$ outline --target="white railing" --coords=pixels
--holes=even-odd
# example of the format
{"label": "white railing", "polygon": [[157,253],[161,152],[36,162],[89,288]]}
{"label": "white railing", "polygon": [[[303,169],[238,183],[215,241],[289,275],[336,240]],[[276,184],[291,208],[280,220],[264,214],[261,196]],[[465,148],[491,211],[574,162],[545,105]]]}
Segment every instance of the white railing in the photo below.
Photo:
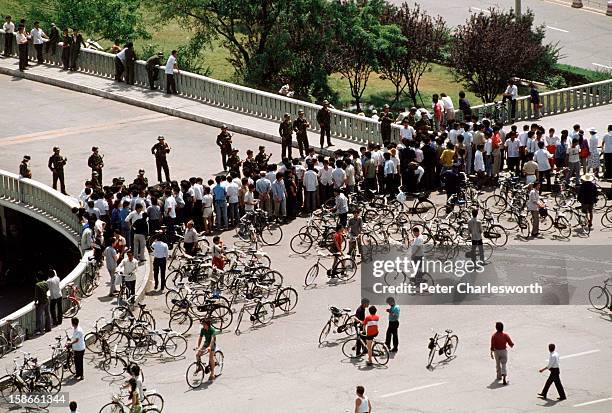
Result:
{"label": "white railing", "polygon": [[[284,113],[297,114],[298,110],[304,110],[306,118],[310,120],[312,131],[319,132],[319,127],[315,120],[319,105],[202,76],[182,71],[176,78],[178,91],[180,95],[225,109],[275,121],[281,121]],[[542,116],[557,114],[612,103],[612,80],[605,81],[543,93],[540,95],[544,106],[541,112]],[[338,138],[360,144],[371,142],[381,143],[380,124],[371,119],[332,109],[331,133]],[[82,49],[78,61],[79,71],[107,78],[113,78],[115,73],[115,55],[88,49]],[[520,97],[517,102],[516,120],[526,120],[534,116],[527,97]],[[145,62],[138,60],[135,70],[135,85],[148,86]],[[61,52],[58,48],[55,55],[45,54],[46,62],[53,65],[61,65]],[[472,109],[482,117],[491,108],[492,104],[474,106]],[[165,87],[164,68],[160,68],[159,78],[161,88]],[[394,125],[392,139],[399,141],[399,126]],[[35,49],[29,46],[30,59],[35,60]],[[4,33],[0,29],[0,47],[4,47]],[[13,50],[17,54],[17,48],[15,43]]]}
{"label": "white railing", "polygon": [[[30,179],[25,179],[6,171],[0,170],[0,205],[26,214],[40,220],[56,229],[69,239],[75,246],[79,246],[80,222],[71,209],[79,205],[77,201],[60,193],[45,185]],[[36,315],[34,303],[32,302],[0,320],[0,332],[5,329],[9,321],[18,321],[29,335],[34,331],[36,323]],[[87,268],[88,259],[93,254],[89,252],[83,256],[80,262],[67,276],[62,279],[61,285],[62,289],[70,282],[78,283],[81,276]]]}

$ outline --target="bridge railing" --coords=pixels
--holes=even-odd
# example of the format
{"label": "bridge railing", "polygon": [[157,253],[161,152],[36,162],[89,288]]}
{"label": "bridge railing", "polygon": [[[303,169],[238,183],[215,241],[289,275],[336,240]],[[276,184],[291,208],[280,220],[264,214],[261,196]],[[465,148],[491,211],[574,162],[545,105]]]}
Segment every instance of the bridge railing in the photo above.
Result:
{"label": "bridge railing", "polygon": [[[275,121],[281,121],[285,112],[295,116],[300,109],[304,110],[305,116],[310,122],[312,132],[321,131],[316,121],[316,114],[321,106],[315,104],[210,78],[192,73],[181,71],[176,77],[177,88],[180,95],[225,109]],[[541,115],[552,115],[612,103],[612,80],[605,81],[542,93],[541,100],[544,105],[541,111]],[[333,109],[331,132],[335,137],[360,144],[371,142],[381,143],[380,124],[369,118]],[[114,54],[82,48],[78,60],[79,71],[107,78],[113,78],[115,73]],[[517,100],[516,120],[526,120],[534,116],[528,97],[522,97]],[[137,61],[135,72],[135,85],[148,86],[145,62]],[[55,54],[44,54],[46,62],[53,65],[61,65],[61,51],[59,47]],[[493,104],[475,106],[471,108],[482,117],[491,110]],[[162,66],[159,70],[159,79],[161,88],[165,88],[165,74]],[[400,126],[394,125],[392,138],[398,141]],[[31,44],[28,49],[31,61],[35,59],[35,51]],[[0,47],[4,47],[4,33],[0,29]],[[17,47],[14,43],[13,52],[17,54]]]}
{"label": "bridge railing", "polygon": [[[54,190],[47,186],[29,179],[21,178],[17,175],[0,169],[0,205],[37,218],[60,230],[66,236],[78,247],[80,230],[80,223],[76,215],[72,212],[72,208],[78,205],[77,201]],[[0,331],[5,331],[9,326],[9,321],[18,322],[24,328],[29,336],[36,328],[36,312],[34,303],[31,302],[25,306],[0,320]],[[87,270],[89,257],[93,254],[89,253],[85,254],[77,265],[62,281],[60,285],[62,289],[70,282],[78,283],[82,274]]]}

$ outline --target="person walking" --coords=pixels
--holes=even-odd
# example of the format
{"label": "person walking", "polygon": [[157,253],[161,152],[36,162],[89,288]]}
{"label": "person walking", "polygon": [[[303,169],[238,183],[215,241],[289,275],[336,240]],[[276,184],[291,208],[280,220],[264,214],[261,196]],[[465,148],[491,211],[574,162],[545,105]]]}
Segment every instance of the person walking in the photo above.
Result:
{"label": "person walking", "polygon": [[67,195],[65,187],[64,167],[67,162],[67,158],[62,156],[60,153],[60,147],[53,147],[53,155],[49,159],[48,163],[48,167],[52,173],[52,179],[53,181],[52,186],[54,190],[57,190],[57,183],[59,179],[60,184],[61,194]]}
{"label": "person walking", "polygon": [[334,146],[331,142],[331,110],[329,106],[329,102],[325,99],[322,106],[317,113],[316,118],[318,124],[320,128],[320,147],[323,148],[325,135],[327,138],[327,146]]}
{"label": "person walking", "polygon": [[8,14],[5,18],[5,21],[2,27],[5,33],[4,40],[4,51],[3,55],[6,57],[10,57],[13,53],[13,38],[15,30],[15,25],[12,21],[12,17]]}
{"label": "person walking", "polygon": [[371,402],[365,394],[365,390],[363,386],[357,386],[356,391],[355,408],[354,413],[372,413],[372,406]]}
{"label": "person walking", "polygon": [[23,178],[27,178],[31,179],[32,177],[32,173],[31,169],[29,165],[29,162],[31,158],[29,155],[24,155],[22,161],[19,166],[19,175]]}
{"label": "person walking", "polygon": [[279,124],[279,134],[281,138],[281,159],[287,158],[290,159],[292,158],[292,144],[293,128],[293,124],[291,120],[291,116],[289,113],[285,113],[283,117],[283,121]]}
{"label": "person walking", "polygon": [[541,373],[548,369],[550,373],[546,381],[543,390],[537,395],[543,399],[547,399],[547,394],[550,387],[553,382],[556,388],[559,395],[558,399],[559,401],[566,400],[566,395],[562,384],[560,378],[559,359],[559,355],[556,349],[556,345],[552,343],[548,345],[549,355],[549,361],[547,366],[538,370]]}
{"label": "person walking", "polygon": [[478,210],[473,208],[472,213],[472,218],[468,222],[468,228],[471,238],[471,249],[470,258],[476,263],[476,249],[478,248],[479,252],[480,262],[484,264],[484,252],[482,236],[483,231],[482,228],[482,224],[478,218]]}
{"label": "person walking", "polygon": [[76,71],[77,69],[78,58],[80,54],[81,47],[83,43],[83,38],[78,29],[74,28],[72,30],[73,34],[72,35],[72,40],[70,44],[70,65],[69,69],[72,71]]}
{"label": "person walking", "polygon": [[48,275],[47,284],[49,292],[51,318],[54,326],[61,325],[62,321],[63,310],[62,305],[62,292],[60,286],[60,279],[57,273],[54,269],[50,268]]}
{"label": "person walking", "polygon": [[532,220],[532,229],[531,236],[535,237],[539,236],[539,222],[540,220],[539,209],[541,205],[539,190],[540,188],[540,182],[536,182],[528,185],[529,194],[528,198],[527,207]]}
{"label": "person walking", "polygon": [[51,331],[51,317],[48,297],[47,293],[49,289],[47,282],[44,276],[40,272],[37,278],[39,280],[35,285],[34,301],[36,313],[36,328],[35,335],[40,335]]}
{"label": "person walking", "polygon": [[221,133],[217,136],[216,143],[220,150],[222,161],[223,171],[226,171],[228,167],[227,161],[232,152],[232,135],[228,131],[227,125],[223,124],[221,127]]}
{"label": "person walking", "polygon": [[[390,306],[386,311],[389,315],[389,323],[388,328],[386,332],[386,339],[385,341],[386,345],[390,350],[390,352],[397,352],[398,350],[399,339],[398,334],[399,322],[400,308],[396,303],[394,297],[388,297],[385,302]],[[390,346],[393,341],[393,347]]]}
{"label": "person walking", "polygon": [[45,53],[49,54],[52,56],[54,56],[56,52],[60,37],[60,33],[55,23],[51,23],[51,28],[49,34],[48,40],[45,44]]}
{"label": "person walking", "polygon": [[119,255],[117,251],[114,246],[116,239],[115,237],[111,237],[108,244],[103,253],[105,260],[106,267],[109,273],[110,277],[110,284],[109,297],[113,297],[116,292],[116,288],[115,286],[116,282],[115,277],[115,272],[117,268]]}
{"label": "person walking", "polygon": [[592,227],[593,217],[593,206],[597,203],[598,189],[594,182],[595,178],[593,174],[587,173],[582,177],[580,186],[578,192],[577,199],[580,203],[582,212],[586,214],[588,218],[589,227]]}
{"label": "person walking", "polygon": [[136,281],[136,274],[138,267],[138,260],[134,259],[134,253],[132,249],[128,249],[126,253],[127,257],[122,260],[117,269],[118,272],[123,274],[123,281],[128,291],[128,298],[129,296],[132,303],[135,301],[135,297],[136,289],[135,291]]}
{"label": "person walking", "polygon": [[165,66],[166,82],[166,94],[177,94],[176,82],[175,79],[174,71],[176,68],[176,73],[180,74],[179,66],[177,60],[177,50],[172,50],[171,54],[168,59]]}
{"label": "person walking", "polygon": [[73,317],[71,320],[73,331],[72,337],[70,342],[66,344],[66,347],[70,346],[73,352],[75,369],[75,379],[80,381],[84,379],[84,373],[83,362],[85,350],[84,331],[79,325],[79,320],[77,317]]}
{"label": "person walking", "polygon": [[496,332],[492,335],[491,340],[490,352],[491,358],[495,360],[496,364],[496,381],[503,380],[503,385],[507,385],[509,383],[507,379],[507,371],[506,366],[508,358],[507,346],[514,347],[514,344],[509,335],[504,332],[504,326],[502,322],[496,322],[495,326]]}
{"label": "person walking", "polygon": [[307,131],[310,126],[309,122],[305,118],[304,111],[300,109],[298,112],[298,117],[293,123],[293,129],[296,133],[297,142],[300,155],[300,158],[303,159],[308,152],[309,146]]}
{"label": "person walking", "polygon": [[165,242],[158,238],[154,241],[152,245],[153,255],[154,259],[153,260],[154,282],[154,289],[157,290],[160,285],[160,292],[163,292],[165,288],[165,276],[166,272],[167,260],[169,256],[169,250],[168,246]]}
{"label": "person walking", "polygon": [[97,183],[101,189],[102,188],[103,182],[102,168],[104,167],[103,156],[99,154],[99,149],[96,145],[91,148],[92,152],[88,159],[88,167],[91,168],[92,174],[92,183],[93,181],[94,172],[97,172]]}
{"label": "person walking", "polygon": [[18,46],[19,58],[19,71],[24,71],[28,65],[28,43],[29,37],[25,31],[25,27],[22,25],[18,25],[18,31],[16,35],[16,41]]}
{"label": "person walking", "polygon": [[34,26],[30,33],[30,36],[36,52],[37,60],[38,64],[43,64],[44,62],[43,52],[44,40],[42,39],[48,39],[48,37],[40,27],[40,23],[38,21],[34,21]]}
{"label": "person walking", "polygon": [[165,137],[160,135],[157,139],[158,141],[151,149],[151,153],[155,156],[157,172],[157,178],[159,183],[163,182],[162,181],[161,171],[163,167],[166,182],[170,182],[170,177],[169,168],[167,160],[167,155],[171,149],[169,145],[165,141]]}
{"label": "person walking", "polygon": [[160,59],[163,59],[163,52],[159,52],[155,55],[154,55],[147,59],[145,66],[146,71],[150,90],[156,90],[155,82],[159,80],[159,68],[162,64]]}

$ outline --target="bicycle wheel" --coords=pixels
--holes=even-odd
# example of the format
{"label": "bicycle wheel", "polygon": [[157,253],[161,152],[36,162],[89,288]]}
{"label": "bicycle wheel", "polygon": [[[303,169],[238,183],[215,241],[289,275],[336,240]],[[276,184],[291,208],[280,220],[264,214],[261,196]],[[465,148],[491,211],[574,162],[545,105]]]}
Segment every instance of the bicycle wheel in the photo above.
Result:
{"label": "bicycle wheel", "polygon": [[170,318],[169,323],[169,328],[174,331],[181,335],[185,335],[191,329],[193,322],[192,317],[185,311],[181,311],[176,313]]}
{"label": "bicycle wheel", "polygon": [[387,347],[384,343],[378,342],[374,342],[372,348],[372,356],[378,365],[386,365],[389,360],[389,351]]}
{"label": "bicycle wheel", "polygon": [[331,321],[328,320],[321,331],[319,337],[319,344],[323,344],[323,342],[325,342],[327,337],[331,330]]}
{"label": "bicycle wheel", "polygon": [[276,245],[282,240],[283,234],[282,229],[279,223],[273,222],[269,222],[261,231],[259,234],[260,239],[265,245],[272,246]]}
{"label": "bicycle wheel", "polygon": [[0,388],[0,393],[3,399],[7,404],[11,404],[11,396],[21,395],[21,390],[18,384],[16,383],[13,375],[6,375],[0,378],[0,383],[4,383]]}
{"label": "bicycle wheel", "polygon": [[10,347],[6,339],[3,335],[0,335],[0,358],[2,357],[10,351]]}
{"label": "bicycle wheel", "polygon": [[356,354],[358,340],[356,339],[348,339],[350,340],[345,341],[342,347],[342,353],[348,358],[354,358],[359,357],[361,356]]}
{"label": "bicycle wheel", "polygon": [[498,220],[499,224],[503,226],[504,228],[508,230],[512,230],[516,229],[519,225],[519,221],[517,218],[516,214],[512,211],[503,211],[502,213],[498,215]]}
{"label": "bicycle wheel", "polygon": [[505,210],[507,205],[506,199],[502,196],[493,194],[488,197],[484,200],[484,204],[487,209],[494,214],[499,214]]}
{"label": "bicycle wheel", "polygon": [[64,312],[63,316],[67,318],[71,318],[77,315],[78,312],[80,308],[76,301],[70,299],[66,297],[65,296],[62,300],[62,308],[66,309]]}
{"label": "bicycle wheel", "polygon": [[61,379],[55,374],[51,372],[42,372],[40,375],[39,382],[45,387],[46,387],[50,394],[54,395],[58,394],[61,390],[62,386]]}
{"label": "bicycle wheel", "polygon": [[275,302],[277,307],[281,309],[283,312],[287,313],[291,311],[296,307],[298,300],[298,293],[294,288],[290,287],[286,287],[278,292]]}
{"label": "bicycle wheel", "polygon": [[393,271],[395,272],[386,272],[384,276],[384,280],[386,285],[400,285],[405,282],[407,277],[405,273],[401,272],[402,271],[398,272]]}
{"label": "bicycle wheel", "polygon": [[269,270],[264,273],[260,280],[260,283],[265,286],[278,288],[282,287],[283,283],[283,277],[281,273],[275,270]]}
{"label": "bicycle wheel", "polygon": [[117,324],[120,328],[125,329],[129,328],[133,322],[129,318],[134,316],[133,315],[130,309],[126,306],[120,306],[116,307],[112,310],[111,317]]}
{"label": "bicycle wheel", "polygon": [[400,243],[403,242],[404,238],[403,224],[402,224],[398,222],[393,222],[387,226],[387,231],[389,238],[396,242]]}
{"label": "bicycle wheel", "polygon": [[519,215],[518,226],[519,232],[522,238],[528,238],[531,234],[531,227],[532,227],[530,219],[526,216],[521,215],[520,217]]}
{"label": "bicycle wheel", "polygon": [[11,335],[14,348],[18,348],[22,345],[24,341],[26,336],[26,331],[21,325],[17,324],[12,327],[12,331]]}
{"label": "bicycle wheel", "polygon": [[484,234],[485,238],[491,241],[491,243],[497,247],[502,247],[506,245],[508,241],[508,235],[506,230],[502,226],[493,224],[489,226],[487,230]]}
{"label": "bicycle wheel", "polygon": [[95,289],[94,282],[94,277],[90,270],[89,270],[82,274],[79,282],[80,288],[81,293],[86,297],[90,297],[93,293],[94,287]]}
{"label": "bicycle wheel", "polygon": [[116,331],[111,333],[107,339],[108,344],[111,351],[123,354],[125,354],[131,351],[131,339],[126,334],[121,331]]}
{"label": "bicycle wheel", "polygon": [[427,200],[418,201],[415,205],[415,212],[422,221],[427,222],[431,221],[436,215],[436,210],[435,206],[431,201]]}
{"label": "bicycle wheel", "polygon": [[216,350],[214,354],[215,362],[215,376],[220,376],[222,373],[224,365],[224,355],[222,351],[218,350]]}
{"label": "bicycle wheel", "polygon": [[98,333],[96,332],[90,332],[85,335],[84,338],[87,350],[95,354],[101,354],[102,350],[101,343],[101,339]]}
{"label": "bicycle wheel", "polygon": [[602,226],[609,229],[612,228],[612,208],[608,208],[606,212],[602,215],[601,222]]}
{"label": "bicycle wheel", "polygon": [[176,335],[178,336],[172,336],[167,339],[165,345],[165,352],[170,356],[176,358],[182,356],[187,350],[188,345],[187,341],[184,337]]}
{"label": "bicycle wheel", "polygon": [[602,310],[609,306],[610,297],[606,289],[600,286],[593,286],[589,291],[589,300],[592,307],[598,310]]}
{"label": "bicycle wheel", "polygon": [[188,368],[186,372],[186,380],[189,387],[193,388],[197,388],[204,382],[205,368],[203,364],[196,361],[191,364]]}
{"label": "bicycle wheel", "polygon": [[319,266],[318,264],[314,264],[308,271],[305,277],[305,279],[304,283],[306,287],[313,285],[318,275],[319,271]]}
{"label": "bicycle wheel", "polygon": [[217,305],[210,315],[211,317],[211,324],[216,328],[220,330],[224,330],[230,326],[233,320],[233,313],[231,308],[223,305]]}
{"label": "bicycle wheel", "polygon": [[131,360],[139,362],[143,361],[149,351],[149,347],[155,344],[148,340],[142,340],[134,345],[132,349],[131,356]]}
{"label": "bicycle wheel", "polygon": [[265,325],[271,322],[274,315],[275,308],[272,302],[265,302],[259,304],[255,315],[258,321],[263,325]]}
{"label": "bicycle wheel", "polygon": [[116,355],[109,355],[102,363],[102,367],[105,372],[112,376],[116,377],[122,375],[127,369],[127,362],[122,358]]}
{"label": "bicycle wheel", "polygon": [[350,258],[343,258],[336,263],[333,267],[332,272],[337,275],[338,279],[345,282],[349,281],[355,276],[357,268],[355,261]]}
{"label": "bicycle wheel", "polygon": [[455,353],[458,346],[458,337],[455,335],[453,335],[449,337],[445,347],[444,352],[447,358],[448,358],[452,357]]}
{"label": "bicycle wheel", "polygon": [[169,290],[168,290],[165,296],[165,303],[168,309],[170,309],[174,306],[174,302],[180,301],[180,300],[184,298],[180,291],[175,289],[171,289]]}
{"label": "bicycle wheel", "polygon": [[143,312],[139,320],[145,322],[149,329],[154,330],[155,330],[156,326],[156,322],[151,312],[147,311]]}
{"label": "bicycle wheel", "polygon": [[299,255],[307,253],[311,248],[314,242],[313,238],[309,234],[305,233],[298,233],[291,239],[290,243],[290,247],[292,251]]}
{"label": "bicycle wheel", "polygon": [[185,276],[184,271],[181,269],[177,269],[170,272],[166,275],[165,284],[167,288],[177,289],[178,285],[176,284],[181,281],[182,281]]}
{"label": "bicycle wheel", "polygon": [[540,215],[539,218],[539,230],[542,232],[546,232],[550,230],[553,226],[553,221],[551,216],[549,215],[544,216],[544,217]]}
{"label": "bicycle wheel", "polygon": [[100,413],[125,413],[125,411],[120,403],[116,402],[110,402],[102,407],[99,412]]}
{"label": "bicycle wheel", "polygon": [[150,411],[149,408],[156,408],[159,412],[163,411],[164,403],[164,399],[159,393],[155,392],[156,393],[152,393],[146,394],[145,392],[143,411]]}
{"label": "bicycle wheel", "polygon": [[[429,294],[427,288],[435,285],[433,277],[427,272],[423,272],[419,274],[414,278],[414,282],[417,287],[417,294],[422,294],[424,295]],[[419,292],[423,290],[423,293]]]}
{"label": "bicycle wheel", "polygon": [[565,217],[562,216],[557,218],[555,226],[559,232],[560,237],[567,239],[570,238],[571,234],[571,226],[569,222]]}

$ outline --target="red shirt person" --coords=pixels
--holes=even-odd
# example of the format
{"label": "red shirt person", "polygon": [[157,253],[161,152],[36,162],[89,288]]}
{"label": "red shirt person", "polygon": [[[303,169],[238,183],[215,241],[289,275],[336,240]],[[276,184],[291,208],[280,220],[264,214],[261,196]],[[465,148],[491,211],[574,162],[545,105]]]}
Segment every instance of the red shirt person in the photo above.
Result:
{"label": "red shirt person", "polygon": [[496,374],[497,372],[496,380],[503,380],[504,385],[508,384],[506,364],[508,359],[507,346],[514,347],[514,344],[509,335],[502,330],[504,330],[504,326],[502,322],[496,322],[496,332],[492,335],[490,348],[491,354],[491,358],[496,360]]}

